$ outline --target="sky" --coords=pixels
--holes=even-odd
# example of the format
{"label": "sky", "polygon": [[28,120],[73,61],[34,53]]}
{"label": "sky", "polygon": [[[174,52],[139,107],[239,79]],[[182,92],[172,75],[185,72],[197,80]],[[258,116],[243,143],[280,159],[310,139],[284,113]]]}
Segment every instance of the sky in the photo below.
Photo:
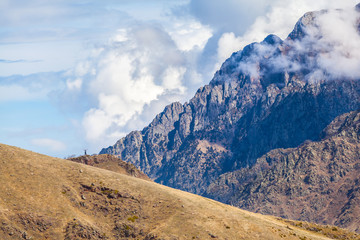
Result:
{"label": "sky", "polygon": [[[262,41],[268,34],[275,34],[284,40],[291,31],[297,21],[305,12],[324,9],[353,8],[358,2],[351,0],[275,0],[271,1],[257,0],[101,0],[0,0],[0,112],[0,143],[16,146],[49,155],[63,158],[73,155],[82,155],[86,149],[89,154],[97,153],[103,148],[111,145],[131,131],[143,129],[167,105],[175,101],[186,102],[191,98],[199,87],[209,83],[215,72],[232,53],[240,50],[249,43]],[[334,64],[328,61],[325,64]]]}

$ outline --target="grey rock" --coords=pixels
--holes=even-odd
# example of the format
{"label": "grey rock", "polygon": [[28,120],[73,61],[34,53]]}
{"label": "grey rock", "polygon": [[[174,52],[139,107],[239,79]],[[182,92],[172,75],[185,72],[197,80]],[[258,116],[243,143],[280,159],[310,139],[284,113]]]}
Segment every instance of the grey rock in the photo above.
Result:
{"label": "grey rock", "polygon": [[223,174],[211,184],[204,195],[251,211],[280,216],[284,216],[297,220],[316,222],[323,224],[335,225],[360,232],[360,218],[357,213],[360,209],[360,191],[359,182],[360,170],[356,166],[360,161],[360,110],[339,116],[323,130],[321,141],[308,141],[296,148],[282,149],[275,149],[258,159],[254,166]]}

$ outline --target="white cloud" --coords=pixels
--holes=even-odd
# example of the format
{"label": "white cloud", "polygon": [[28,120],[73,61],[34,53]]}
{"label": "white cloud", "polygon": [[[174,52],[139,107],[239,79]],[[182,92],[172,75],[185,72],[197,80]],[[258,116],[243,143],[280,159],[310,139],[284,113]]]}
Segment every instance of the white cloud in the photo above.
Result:
{"label": "white cloud", "polygon": [[[283,39],[285,39],[292,29],[297,21],[305,12],[325,9],[344,8],[352,8],[356,5],[357,0],[342,1],[334,0],[321,0],[317,1],[307,0],[300,1],[294,0],[277,0],[272,2],[270,6],[268,6],[266,13],[262,15],[256,16],[254,22],[248,26],[247,30],[242,34],[237,34],[236,31],[222,33],[222,34],[218,43],[218,64],[221,64],[225,59],[231,55],[230,50],[235,49],[240,50],[247,45],[253,42],[261,42],[268,34],[274,34]],[[237,9],[233,9],[233,11],[237,11]]]}
{"label": "white cloud", "polygon": [[[67,73],[66,89],[59,98],[73,99],[76,103],[87,99],[90,107],[84,114],[82,123],[87,141],[98,148],[107,144],[111,144],[118,138],[131,130],[138,129],[149,123],[154,116],[172,101],[186,100],[203,81],[197,70],[196,58],[202,51],[212,32],[206,27],[195,21],[188,20],[183,22],[179,21],[175,22],[173,26],[167,25],[166,29],[158,24],[143,24],[139,23],[130,28],[124,28],[117,30],[115,35],[105,44],[98,47],[87,61],[78,64],[77,67]],[[185,44],[180,43],[188,38],[190,40]],[[74,100],[78,97],[79,101]]]}
{"label": "white cloud", "polygon": [[186,87],[182,85],[182,80],[186,71],[186,68],[182,67],[177,68],[171,67],[170,67],[165,70],[165,71],[162,78],[163,79],[162,84],[164,88],[170,91],[173,90],[178,90],[180,94],[181,94],[185,93],[186,89]]}
{"label": "white cloud", "polygon": [[320,66],[330,74],[335,77],[344,76],[352,78],[360,78],[360,37],[358,29],[360,14],[351,8],[345,11],[330,11],[326,14],[321,15],[318,20],[320,27],[319,31],[323,37],[316,42],[316,48],[321,49],[327,49],[324,47],[329,47],[329,51],[322,51],[318,60]]}
{"label": "white cloud", "polygon": [[98,109],[90,109],[85,115],[83,121],[83,126],[85,129],[86,139],[90,141],[94,141],[101,140],[98,138],[102,137],[104,136],[102,136],[107,129],[111,126],[111,120],[112,122],[111,116],[108,116],[105,111]]}
{"label": "white cloud", "polygon": [[31,144],[37,147],[46,148],[47,148],[51,151],[58,152],[64,151],[67,147],[66,146],[63,142],[57,140],[46,138],[36,138],[38,139],[33,139],[31,140]]}
{"label": "white cloud", "polygon": [[234,52],[236,52],[243,47],[244,43],[241,39],[241,38],[234,36],[236,35],[232,32],[228,32],[230,33],[224,33],[219,40],[218,45],[218,51],[217,49],[218,55],[218,65],[216,65],[216,68],[219,68],[221,63],[226,59]]}
{"label": "white cloud", "polygon": [[184,51],[189,51],[195,48],[202,50],[205,46],[208,40],[212,35],[212,30],[208,27],[203,25],[198,22],[190,21],[192,22],[180,23],[176,24],[173,29],[169,31],[170,35],[175,42],[179,50]]}
{"label": "white cloud", "polygon": [[[292,34],[279,49],[278,44],[266,44],[267,41],[262,44],[254,44],[243,51],[251,51],[250,54],[245,54],[240,62],[228,62],[234,65],[240,71],[256,79],[264,74],[283,72],[294,72],[298,74],[300,69],[305,75],[305,79],[309,81],[314,82],[328,79],[335,80],[341,78],[347,78],[356,79],[360,78],[360,40],[359,25],[360,14],[354,7],[346,9],[322,11],[306,14],[297,25],[295,38]],[[286,54],[281,53],[285,45],[286,50]],[[234,41],[234,37],[230,35],[230,42]]]}

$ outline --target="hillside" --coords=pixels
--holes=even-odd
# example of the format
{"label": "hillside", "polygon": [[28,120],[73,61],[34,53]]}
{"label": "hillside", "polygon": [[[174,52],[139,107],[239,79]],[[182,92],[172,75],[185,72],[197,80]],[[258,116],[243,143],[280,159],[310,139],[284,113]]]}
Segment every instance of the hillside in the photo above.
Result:
{"label": "hillside", "polygon": [[232,204],[251,211],[280,216],[286,218],[297,219],[340,226],[360,232],[360,110],[337,117],[322,133],[322,140],[316,142],[308,141],[297,148],[283,149],[276,149],[262,156],[252,168],[246,168],[222,175],[218,181],[210,185],[206,195],[213,198]]}
{"label": "hillside", "polygon": [[195,195],[166,187],[152,182],[102,169],[47,156],[5,145],[0,145],[0,179],[3,184],[0,185],[0,239],[7,239],[145,239],[149,240],[164,239],[329,239],[322,234],[333,238],[350,239],[359,239],[358,235],[333,227],[324,227],[305,223],[293,222],[248,212]]}
{"label": "hillside", "polygon": [[77,157],[66,159],[68,160],[92,166],[109,170],[130,176],[132,176],[146,180],[150,180],[150,178],[145,174],[136,168],[133,164],[125,162],[120,159],[119,158],[112,155],[106,154],[103,154],[99,155],[85,155]]}

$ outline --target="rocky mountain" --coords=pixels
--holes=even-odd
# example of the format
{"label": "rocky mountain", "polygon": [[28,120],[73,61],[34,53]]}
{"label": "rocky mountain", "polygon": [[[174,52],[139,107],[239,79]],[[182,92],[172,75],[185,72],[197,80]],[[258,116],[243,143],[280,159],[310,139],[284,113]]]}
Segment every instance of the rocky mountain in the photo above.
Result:
{"label": "rocky mountain", "polygon": [[105,169],[119,173],[139,178],[146,180],[150,180],[150,178],[145,174],[135,167],[133,164],[125,162],[120,159],[119,158],[112,155],[107,154],[103,154],[101,155],[83,155],[78,157],[68,158],[67,160],[84,164],[96,167]]}
{"label": "rocky mountain", "polygon": [[359,235],[333,226],[324,226],[308,223],[291,221],[269,216],[252,213],[195,195],[166,187],[153,182],[98,168],[61,159],[54,158],[9,146],[0,144],[0,202],[0,239],[6,240],[11,239],[63,239],[68,240],[79,239],[141,239],[145,240],[218,239],[312,239],[316,240],[335,239],[359,239]]}
{"label": "rocky mountain", "polygon": [[285,218],[298,219],[326,224],[336,225],[356,231],[360,231],[360,110],[339,116],[322,132],[320,141],[307,141],[297,148],[281,149],[273,150],[258,159],[254,166],[222,175],[219,180],[211,184],[205,195],[255,212],[280,216]]}
{"label": "rocky mountain", "polygon": [[[339,115],[358,109],[360,105],[360,83],[356,68],[348,68],[341,62],[348,63],[358,60],[343,44],[340,31],[336,36],[336,28],[329,29],[327,20],[336,21],[353,31],[355,37],[359,37],[358,29],[360,16],[357,8],[350,13],[343,10],[314,12],[307,13],[299,20],[294,29],[284,41],[274,35],[268,36],[263,42],[250,44],[227,59],[209,84],[200,88],[189,102],[183,104],[176,102],[169,105],[146,127],[140,131],[135,131],[100,152],[118,156],[138,167],[152,179],[166,185],[199,194],[204,194],[209,185],[216,181],[222,174],[253,166],[260,157],[273,149],[297,147],[306,140],[317,141],[322,130]],[[341,20],[351,16],[357,16],[350,23]]]}

